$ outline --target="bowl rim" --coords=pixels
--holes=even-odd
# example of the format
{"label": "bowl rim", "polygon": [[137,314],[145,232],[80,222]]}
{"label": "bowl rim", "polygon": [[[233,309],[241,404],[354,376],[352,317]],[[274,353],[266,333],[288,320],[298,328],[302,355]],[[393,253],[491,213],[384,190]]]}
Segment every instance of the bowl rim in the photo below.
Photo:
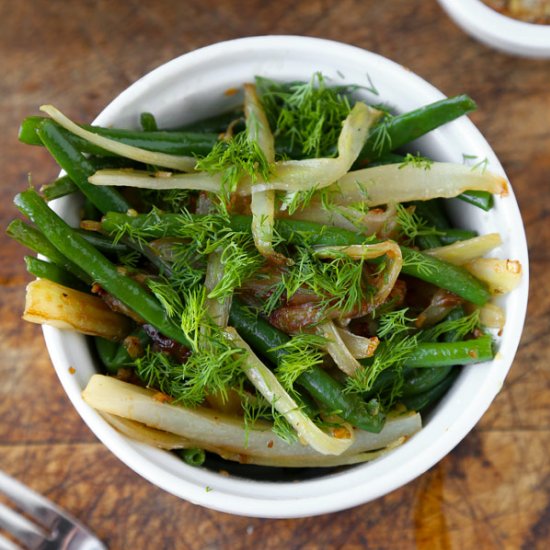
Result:
{"label": "bowl rim", "polygon": [[[43,327],[46,344],[57,374],[71,402],[90,429],[119,459],[144,478],[166,491],[191,502],[219,511],[252,517],[290,518],[317,515],[349,508],[377,498],[394,490],[422,474],[452,450],[476,424],[497,394],[512,363],[520,339],[527,303],[528,275],[527,249],[524,230],[512,189],[506,207],[519,225],[515,240],[525,254],[521,259],[524,266],[524,276],[521,288],[514,295],[516,329],[505,343],[508,351],[502,361],[494,360],[487,365],[495,371],[496,379],[487,382],[477,395],[477,399],[465,404],[465,411],[452,426],[439,427],[441,438],[431,444],[429,457],[424,452],[410,458],[406,465],[397,461],[398,453],[404,446],[383,458],[384,462],[396,466],[392,474],[372,480],[367,496],[360,483],[340,485],[344,475],[347,482],[359,479],[363,466],[357,466],[353,470],[318,479],[291,483],[253,482],[239,478],[226,478],[214,473],[209,474],[184,464],[177,467],[166,457],[166,453],[129,440],[117,432],[82,400],[68,353],[70,346],[82,346],[85,337],[72,333],[68,334],[48,326]],[[324,39],[287,35],[244,38],[217,43],[185,54],[162,65],[136,81],[111,102],[93,122],[97,124],[109,123],[122,106],[144,93],[152,82],[170,77],[198,64],[207,63],[222,55],[244,55],[253,49],[267,52],[277,49],[316,53],[324,48],[377,65],[388,71],[406,72],[407,81],[414,87],[418,87],[433,101],[444,98],[443,94],[425,80],[394,62],[377,54],[346,44]],[[455,129],[486,150],[493,169],[505,176],[503,169],[487,142],[469,119],[462,116],[462,120],[453,122]],[[422,442],[428,435],[425,427],[407,443]],[[63,215],[64,203],[60,201],[53,205],[54,210]],[[247,494],[252,483],[259,493],[253,497]],[[209,491],[209,479],[218,483],[214,491]],[[315,492],[315,488],[321,484],[326,490],[321,494]],[[152,459],[163,462],[161,467],[151,463]],[[188,473],[188,479],[183,479],[179,474],[184,471]]]}
{"label": "bowl rim", "polygon": [[440,4],[462,29],[486,44],[506,52],[528,57],[550,57],[550,25],[536,24],[518,20],[500,13],[488,6],[481,0],[438,0]]}

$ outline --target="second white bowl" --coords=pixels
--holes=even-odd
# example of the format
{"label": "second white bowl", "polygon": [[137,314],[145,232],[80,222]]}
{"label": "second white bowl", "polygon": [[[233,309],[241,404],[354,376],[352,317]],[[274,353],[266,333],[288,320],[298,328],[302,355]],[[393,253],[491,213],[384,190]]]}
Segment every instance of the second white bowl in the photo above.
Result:
{"label": "second white bowl", "polygon": [[534,24],[523,22],[501,14],[490,8],[480,0],[438,0],[448,14],[462,29],[475,38],[489,46],[505,52],[521,56],[537,58],[550,58],[550,25]]}

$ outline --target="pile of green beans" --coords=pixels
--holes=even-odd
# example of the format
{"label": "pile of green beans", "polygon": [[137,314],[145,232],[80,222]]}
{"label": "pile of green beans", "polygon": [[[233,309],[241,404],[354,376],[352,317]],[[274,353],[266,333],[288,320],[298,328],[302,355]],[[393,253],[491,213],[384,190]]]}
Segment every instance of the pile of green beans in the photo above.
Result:
{"label": "pile of green beans", "polygon": [[[115,263],[117,256],[134,250],[146,256],[167,275],[170,269],[148,253],[146,244],[127,241],[115,242],[111,237],[121,225],[147,231],[150,239],[178,235],[178,214],[162,213],[163,226],[148,227],[147,214],[128,215],[132,203],[118,189],[90,184],[88,180],[99,168],[135,165],[67,131],[51,119],[30,116],[21,125],[19,138],[23,143],[45,146],[66,174],[43,188],[43,199],[33,188],[16,195],[15,205],[34,223],[34,227],[17,219],[7,229],[8,235],[51,261],[25,257],[29,273],[84,291],[95,282],[166,336],[183,345],[189,344],[181,328],[168,319],[160,302],[132,278],[119,272]],[[460,366],[493,358],[492,342],[489,335],[462,341],[445,334],[444,341],[420,343],[402,365],[404,381],[401,401],[410,409],[423,410],[442,396],[457,376]],[[475,109],[475,103],[466,96],[457,96],[393,117],[386,117],[370,132],[356,165],[403,162],[404,157],[395,152],[430,131]],[[166,154],[205,156],[211,151],[230,122],[240,120],[244,114],[239,109],[173,130],[159,130],[153,114],[143,113],[140,119],[142,130],[125,130],[83,125],[86,130],[122,143]],[[385,413],[377,407],[369,405],[386,386],[395,373],[383,371],[371,391],[361,396],[350,392],[328,371],[320,367],[313,367],[299,376],[297,383],[304,392],[304,400],[311,396],[324,412],[338,414],[353,425],[371,432],[378,432],[384,427]],[[485,285],[464,270],[409,247],[401,246],[404,273],[454,293],[466,301],[482,306],[491,296]],[[291,338],[263,318],[254,314],[235,295],[230,312],[230,322],[256,353],[274,367],[280,364],[287,352],[284,346]],[[277,232],[287,243],[297,243],[306,235],[310,246],[345,246],[365,243],[365,236],[345,229],[323,226],[313,222],[279,219],[274,226]],[[437,235],[420,237],[416,244],[422,249],[435,247],[472,237],[475,233],[450,227],[439,200],[415,203],[416,213],[438,231]],[[48,207],[44,199],[51,200],[79,191],[85,198],[85,206],[92,219],[101,216],[100,226],[103,234],[72,228]],[[112,373],[133,362],[125,344],[96,338],[96,351],[108,371]],[[492,207],[492,196],[482,192],[467,192],[458,197],[485,210]],[[231,230],[241,232],[251,232],[251,216],[234,215],[230,217]],[[190,448],[181,455],[184,460],[196,464],[204,462],[204,451]],[[300,157],[285,140],[277,140],[277,153],[290,158]],[[132,334],[144,348],[151,340],[141,327]],[[463,311],[454,311],[451,315],[464,315]]]}
{"label": "pile of green beans", "polygon": [[[57,252],[32,245],[56,258],[63,267],[77,265],[81,271],[77,271],[86,281],[93,280],[140,315],[164,334],[183,344],[187,343],[185,337],[176,326],[167,321],[163,309],[155,299],[133,280],[117,272],[116,268],[92,245],[81,236],[78,230],[71,228],[52,211],[35,191],[30,189],[16,196],[16,205],[37,225],[37,230],[19,221],[12,222],[10,232],[14,235],[26,234],[34,236],[36,243],[41,241],[40,235],[45,236],[44,242],[50,242]],[[378,431],[383,427],[383,413],[371,414],[366,404],[354,396],[346,395],[341,384],[319,367],[311,369],[300,376],[297,382],[328,410],[339,412],[343,418],[357,426],[370,431]],[[487,360],[492,357],[491,338],[483,337],[475,340],[420,344],[404,365],[409,368],[440,368]],[[235,297],[230,315],[230,322],[258,353],[273,364],[277,364],[285,353],[283,346],[291,338],[261,318],[252,316]],[[345,230],[334,228],[325,228],[325,233],[315,224],[282,220],[284,224],[278,229],[292,241],[292,235],[306,228],[319,236],[318,244],[352,244],[359,241],[356,235]],[[128,356],[123,347],[104,342],[98,345],[98,352],[109,369],[113,369],[128,363]],[[234,228],[249,227],[250,219],[244,216],[235,217]],[[109,212],[104,218],[104,225],[108,228],[107,222],[124,215]],[[144,218],[129,217],[137,222]],[[31,242],[20,237],[21,242]]]}

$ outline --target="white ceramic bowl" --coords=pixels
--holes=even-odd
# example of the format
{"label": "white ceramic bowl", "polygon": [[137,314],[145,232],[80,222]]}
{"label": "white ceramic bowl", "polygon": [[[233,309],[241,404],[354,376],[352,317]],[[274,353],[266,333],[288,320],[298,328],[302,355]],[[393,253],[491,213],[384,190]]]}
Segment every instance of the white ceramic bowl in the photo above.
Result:
{"label": "white ceramic bowl", "polygon": [[[465,368],[453,387],[426,422],[425,428],[404,445],[379,460],[324,477],[296,482],[262,482],[220,475],[216,472],[190,467],[171,454],[129,440],[115,431],[81,399],[81,391],[96,368],[85,337],[49,327],[44,329],[47,346],[58,375],[75,408],[96,436],[125,464],[157,486],[186,500],[214,509],[240,515],[266,517],[292,517],[309,516],[348,508],[380,497],[417,477],[441,459],[473,428],[502,386],[518,345],[526,309],[528,272],[525,237],[517,204],[512,194],[504,199],[497,198],[495,207],[489,214],[457,200],[452,213],[461,226],[485,232],[500,231],[504,242],[498,254],[520,260],[525,268],[522,286],[501,301],[509,318],[499,341],[499,357],[491,362]],[[225,90],[240,86],[257,75],[289,81],[308,78],[319,70],[336,84],[351,83],[369,86],[369,77],[380,95],[365,91],[366,99],[377,102],[384,100],[404,112],[444,97],[438,90],[408,70],[378,55],[350,46],[320,39],[286,36],[268,36],[236,40],[207,47],[182,56],[160,67],[133,84],[109,105],[96,120],[96,124],[138,127],[139,112],[149,111],[155,114],[161,127],[199,119],[236,103],[240,99],[223,94]],[[469,120],[464,118],[435,131],[417,142],[417,147],[432,158],[460,162],[466,154],[488,159],[490,169],[504,175],[502,168],[488,144]],[[76,207],[70,199],[55,204],[55,209],[70,221],[76,222]]]}
{"label": "white ceramic bowl", "polygon": [[485,44],[502,51],[521,56],[537,58],[550,58],[550,25],[531,24],[508,17],[490,8],[480,0],[438,0],[448,14],[464,31]]}

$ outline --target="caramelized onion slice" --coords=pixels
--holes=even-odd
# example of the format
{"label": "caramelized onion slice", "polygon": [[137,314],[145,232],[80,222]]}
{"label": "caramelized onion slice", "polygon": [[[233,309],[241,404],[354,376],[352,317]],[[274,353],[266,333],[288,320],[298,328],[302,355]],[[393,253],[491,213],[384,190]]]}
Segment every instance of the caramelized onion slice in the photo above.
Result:
{"label": "caramelized onion slice", "polygon": [[317,333],[327,339],[327,343],[325,347],[326,351],[332,358],[339,369],[349,376],[354,376],[357,370],[362,369],[362,366],[352,354],[343,341],[334,323],[330,320],[324,322],[317,326]]}

